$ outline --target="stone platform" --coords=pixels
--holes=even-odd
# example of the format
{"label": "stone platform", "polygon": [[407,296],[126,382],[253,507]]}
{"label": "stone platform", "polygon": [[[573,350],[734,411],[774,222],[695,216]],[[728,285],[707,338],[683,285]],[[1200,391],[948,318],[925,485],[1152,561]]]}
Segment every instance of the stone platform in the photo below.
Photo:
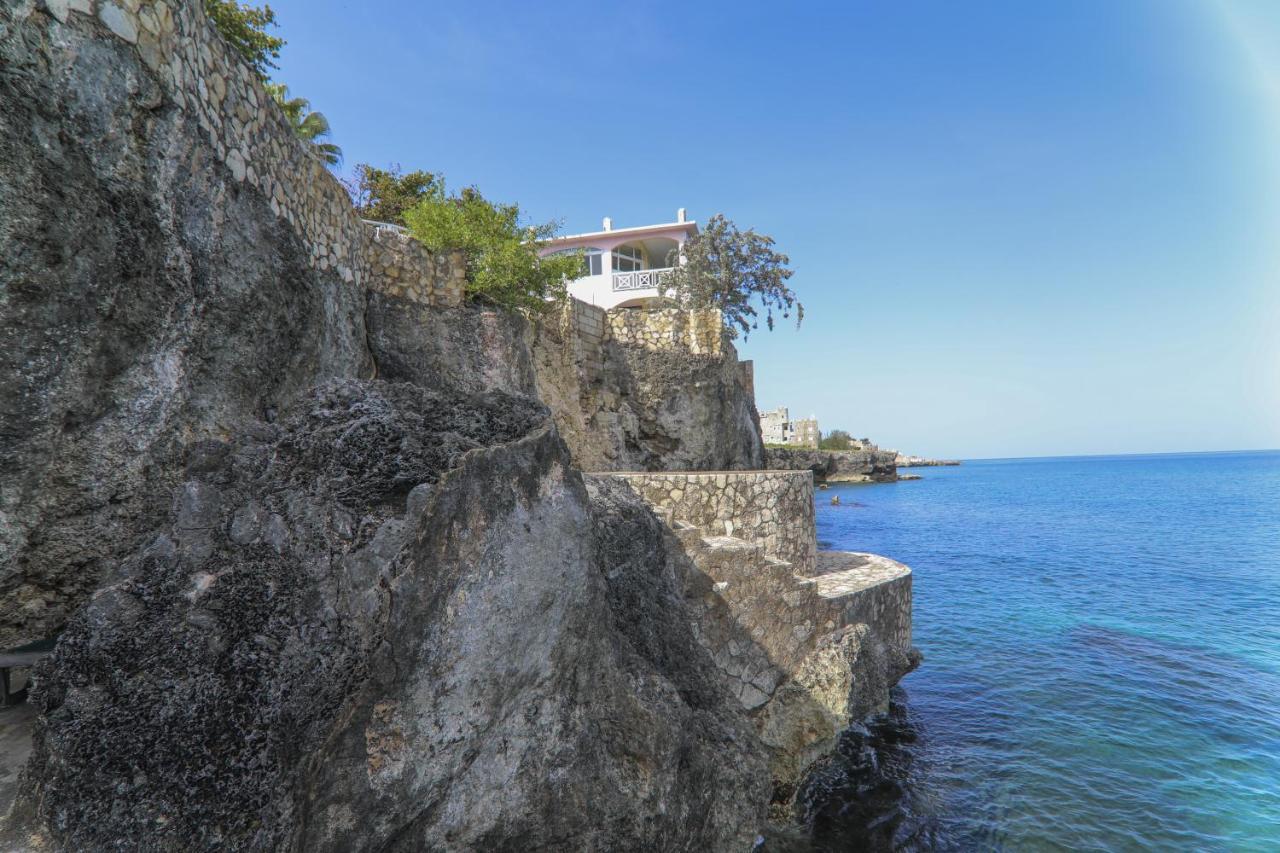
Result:
{"label": "stone platform", "polygon": [[[853,626],[866,626],[881,642],[906,658],[913,656],[911,629],[912,577],[909,567],[877,554],[817,550],[812,472],[807,471],[635,472],[588,475],[619,479],[650,505],[682,543],[686,555],[713,585],[711,607],[732,624],[724,631],[703,630],[702,640],[748,710],[760,708],[826,639]],[[745,633],[745,643],[734,638],[734,631]]]}

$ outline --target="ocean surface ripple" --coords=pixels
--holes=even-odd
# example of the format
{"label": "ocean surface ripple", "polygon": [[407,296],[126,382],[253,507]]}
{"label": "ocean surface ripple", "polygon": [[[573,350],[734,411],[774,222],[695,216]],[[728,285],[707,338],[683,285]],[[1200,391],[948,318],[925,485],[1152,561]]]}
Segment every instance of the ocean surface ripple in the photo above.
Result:
{"label": "ocean surface ripple", "polygon": [[[852,784],[819,811],[815,826],[817,849],[1280,851],[1280,451],[974,461],[957,468],[919,469],[925,480],[818,491],[818,535],[824,547],[881,553],[911,565],[914,575],[914,637],[926,660],[899,688],[894,714],[867,732],[850,733],[841,749],[864,756],[875,747],[876,783]],[[854,802],[873,788],[879,797],[872,841],[866,834],[867,807]]]}

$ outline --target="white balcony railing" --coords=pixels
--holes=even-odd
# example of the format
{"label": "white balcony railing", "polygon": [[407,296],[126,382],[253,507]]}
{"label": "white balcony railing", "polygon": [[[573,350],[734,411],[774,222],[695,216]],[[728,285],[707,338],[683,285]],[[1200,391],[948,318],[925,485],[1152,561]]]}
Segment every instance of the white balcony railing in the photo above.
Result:
{"label": "white balcony railing", "polygon": [[671,271],[671,268],[659,268],[625,272],[612,272],[612,290],[616,292],[649,289],[658,289]]}
{"label": "white balcony railing", "polygon": [[396,224],[364,219],[361,221],[374,229],[375,233],[381,234],[385,232],[390,232],[400,234],[407,234],[409,230],[404,227]]}

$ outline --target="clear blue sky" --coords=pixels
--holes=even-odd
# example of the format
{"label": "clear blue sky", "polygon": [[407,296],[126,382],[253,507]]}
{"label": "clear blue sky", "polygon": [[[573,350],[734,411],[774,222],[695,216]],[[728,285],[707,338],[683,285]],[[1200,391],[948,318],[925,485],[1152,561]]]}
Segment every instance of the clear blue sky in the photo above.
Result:
{"label": "clear blue sky", "polygon": [[276,0],[286,46],[276,76],[328,116],[350,167],[358,161],[443,172],[454,186],[474,184],[495,199],[519,202],[535,219],[560,219],[569,232],[595,230],[605,214],[621,227],[670,220],[680,205],[699,221],[716,211],[774,236],[793,261],[795,286],[807,308],[805,326],[754,335],[740,350],[755,361],[759,407],[779,406],[908,452],[965,457],[1280,447],[1280,3],[1267,0],[1063,0],[1059,2],[630,3],[344,2]]}

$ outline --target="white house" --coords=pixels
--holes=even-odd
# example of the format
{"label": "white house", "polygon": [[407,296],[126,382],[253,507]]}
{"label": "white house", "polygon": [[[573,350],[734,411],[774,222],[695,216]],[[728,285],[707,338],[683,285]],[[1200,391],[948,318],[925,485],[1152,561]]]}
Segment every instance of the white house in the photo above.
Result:
{"label": "white house", "polygon": [[574,251],[585,251],[583,275],[568,284],[569,294],[587,303],[606,309],[618,307],[642,307],[659,295],[659,284],[686,240],[697,232],[696,223],[687,219],[685,208],[677,210],[676,221],[663,224],[614,229],[610,218],[604,218],[602,231],[554,238],[543,251],[543,255]]}

